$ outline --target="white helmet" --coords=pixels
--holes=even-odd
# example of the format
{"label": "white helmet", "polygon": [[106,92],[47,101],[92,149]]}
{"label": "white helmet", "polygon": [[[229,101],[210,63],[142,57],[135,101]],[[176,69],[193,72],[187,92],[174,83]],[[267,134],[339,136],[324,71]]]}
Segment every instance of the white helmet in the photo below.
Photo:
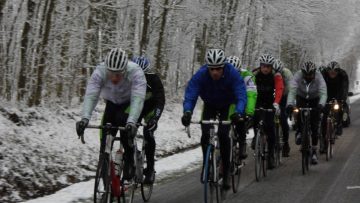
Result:
{"label": "white helmet", "polygon": [[221,49],[209,49],[206,55],[205,60],[208,66],[223,66],[224,64],[226,59],[224,51]]}
{"label": "white helmet", "polygon": [[304,63],[301,69],[302,73],[305,75],[309,75],[315,73],[316,69],[316,65],[311,61],[308,61]]}
{"label": "white helmet", "polygon": [[117,72],[125,72],[128,62],[128,57],[125,51],[120,48],[112,48],[109,53],[106,57],[105,59],[105,63],[107,68],[107,70]]}
{"label": "white helmet", "polygon": [[268,65],[272,65],[273,67],[275,60],[275,58],[269,54],[265,54],[259,57],[260,66],[262,64]]}
{"label": "white helmet", "polygon": [[341,69],[339,63],[335,61],[331,61],[328,65],[328,67],[327,65],[328,70],[337,70]]}
{"label": "white helmet", "polygon": [[281,73],[283,69],[283,67],[282,62],[278,59],[277,59],[274,64],[273,67],[273,68],[276,72],[280,72]]}
{"label": "white helmet", "polygon": [[227,57],[227,62],[231,64],[239,71],[240,71],[241,67],[240,63],[240,59],[236,56],[231,56]]}

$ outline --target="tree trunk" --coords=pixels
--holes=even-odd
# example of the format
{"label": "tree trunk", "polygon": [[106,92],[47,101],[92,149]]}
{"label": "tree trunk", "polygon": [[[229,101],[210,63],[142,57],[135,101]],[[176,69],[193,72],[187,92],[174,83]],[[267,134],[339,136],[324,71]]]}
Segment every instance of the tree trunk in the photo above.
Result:
{"label": "tree trunk", "polygon": [[[43,75],[45,67],[48,54],[46,49],[49,41],[49,36],[51,28],[51,22],[52,14],[54,10],[55,6],[55,0],[48,0],[44,9],[48,8],[47,12],[44,12],[44,18],[43,20],[45,21],[43,38],[40,46],[39,53],[40,54],[39,58],[39,62],[37,65],[38,69],[36,78],[37,78],[35,89],[35,90],[30,98],[29,105],[29,106],[33,106],[33,105],[37,106],[40,105],[42,97],[42,96]],[[49,6],[46,5],[49,4]]]}
{"label": "tree trunk", "polygon": [[28,14],[25,24],[24,22],[24,26],[21,39],[20,58],[20,63],[21,61],[20,68],[18,82],[18,89],[17,100],[19,101],[24,99],[24,95],[26,91],[25,88],[27,77],[26,78],[27,72],[27,55],[26,53],[28,49],[29,35],[31,28],[30,22],[33,18],[36,4],[33,0],[29,0],[27,4],[27,10]]}
{"label": "tree trunk", "polygon": [[155,67],[157,72],[159,73],[162,80],[165,81],[164,75],[165,77],[165,72],[162,66],[164,65],[163,62],[162,58],[163,58],[162,52],[162,48],[164,41],[165,31],[167,16],[168,12],[168,8],[167,7],[169,3],[169,0],[165,0],[164,5],[164,9],[162,15],[162,19],[159,34],[159,38],[157,44],[157,49],[155,57],[156,62],[155,63]]}
{"label": "tree trunk", "polygon": [[146,53],[149,40],[148,34],[148,30],[150,22],[150,15],[149,17],[150,9],[150,0],[144,0],[144,6],[143,21],[142,34],[140,43],[140,47],[139,54],[141,55],[145,55],[145,53]]}

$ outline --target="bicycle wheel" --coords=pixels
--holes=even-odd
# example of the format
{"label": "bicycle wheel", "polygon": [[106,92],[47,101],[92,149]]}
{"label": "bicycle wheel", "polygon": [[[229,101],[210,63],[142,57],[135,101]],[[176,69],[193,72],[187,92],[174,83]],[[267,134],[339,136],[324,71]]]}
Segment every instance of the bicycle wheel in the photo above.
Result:
{"label": "bicycle wheel", "polygon": [[[149,201],[152,193],[153,188],[153,184],[147,184],[141,183],[141,191],[142,197],[144,201],[145,202]],[[155,174],[154,175],[155,177]]]}
{"label": "bicycle wheel", "polygon": [[96,172],[95,180],[94,193],[94,203],[106,203],[110,202],[111,198],[110,183],[111,185],[110,169],[110,165],[108,160],[109,156],[107,153],[102,153],[100,156]]}
{"label": "bicycle wheel", "polygon": [[275,167],[279,167],[281,162],[281,154],[282,146],[281,148],[280,138],[281,128],[279,124],[276,124],[275,127]]}
{"label": "bicycle wheel", "polygon": [[211,160],[212,147],[213,146],[209,145],[206,152],[205,159],[203,175],[204,192],[204,201],[205,203],[210,202],[212,202],[213,197],[212,196],[213,193],[210,180],[213,177],[210,177],[210,176],[212,169],[212,164],[210,158]]}
{"label": "bicycle wheel", "polygon": [[310,153],[310,148],[308,127],[307,122],[304,127],[304,129],[302,135],[301,151],[302,153],[302,170],[303,176],[309,169],[310,160],[309,162]]}
{"label": "bicycle wheel", "polygon": [[268,150],[267,139],[265,134],[263,134],[259,137],[261,137],[262,147],[261,153],[262,155],[262,168],[263,176],[266,177],[267,175],[267,170],[268,154]]}
{"label": "bicycle wheel", "polygon": [[262,144],[259,131],[255,135],[256,142],[255,143],[255,173],[256,181],[260,181],[262,172],[262,151],[261,153],[262,148]]}
{"label": "bicycle wheel", "polygon": [[240,166],[241,164],[241,160],[239,157],[240,150],[240,146],[238,141],[235,141],[233,146],[232,149],[232,160],[231,171],[232,185],[232,189],[234,193],[237,193],[240,182],[241,170]]}

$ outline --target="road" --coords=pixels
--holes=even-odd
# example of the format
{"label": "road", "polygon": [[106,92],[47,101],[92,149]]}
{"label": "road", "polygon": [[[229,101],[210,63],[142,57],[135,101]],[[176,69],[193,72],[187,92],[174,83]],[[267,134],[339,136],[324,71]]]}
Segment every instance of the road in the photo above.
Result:
{"label": "road", "polygon": [[[328,203],[339,202],[360,202],[360,134],[360,117],[360,102],[356,102],[352,104],[352,125],[348,128],[344,129],[343,135],[336,141],[334,157],[330,162],[326,162],[324,155],[320,157],[319,164],[310,168],[310,172],[306,175],[302,175],[301,170],[301,159],[298,147],[293,144],[291,147],[290,157],[283,160],[283,164],[278,168],[269,172],[267,177],[259,182],[255,182],[254,169],[254,163],[252,155],[247,158],[247,164],[243,171],[240,190],[236,195],[229,191],[224,202],[248,202],[265,203],[274,202],[279,203],[284,202],[304,202],[308,203],[313,202],[324,202]],[[200,171],[195,171],[154,187],[153,195],[150,202],[158,203],[162,202],[171,203],[198,203],[203,201],[202,196],[202,186],[199,181]],[[294,143],[294,137],[292,133],[291,139],[291,143]]]}

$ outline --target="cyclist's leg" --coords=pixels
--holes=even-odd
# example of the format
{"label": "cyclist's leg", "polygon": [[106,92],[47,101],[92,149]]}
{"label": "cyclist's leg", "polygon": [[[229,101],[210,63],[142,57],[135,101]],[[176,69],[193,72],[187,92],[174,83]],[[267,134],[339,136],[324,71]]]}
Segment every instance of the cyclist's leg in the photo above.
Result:
{"label": "cyclist's leg", "polygon": [[[116,105],[109,101],[108,102],[107,100],[105,109],[101,123],[101,125],[104,125],[108,123],[111,123],[112,126],[116,126],[116,113],[118,110]],[[106,141],[106,137],[107,131],[102,129],[100,131],[100,153],[103,153],[105,149]],[[111,134],[114,136],[116,135],[117,131],[118,130],[111,130]]]}
{"label": "cyclist's leg", "polygon": [[[321,136],[324,138],[326,137],[327,129],[327,119],[329,114],[329,110],[326,106],[324,110],[322,120],[320,121],[321,123]],[[325,153],[325,139],[322,139],[319,141],[323,143],[320,144],[320,153]]]}
{"label": "cyclist's leg", "polygon": [[339,110],[336,116],[337,121],[337,125],[336,128],[337,126],[336,133],[338,135],[342,135],[343,121],[343,114],[344,110],[341,104],[340,106],[341,108]]}
{"label": "cyclist's leg", "polygon": [[256,128],[258,124],[259,120],[259,113],[255,112],[253,120],[253,123],[254,137],[252,138],[251,147],[254,151],[255,149],[255,145],[256,139],[255,135],[257,134],[258,129]]}
{"label": "cyclist's leg", "polygon": [[[243,159],[247,158],[246,149],[246,132],[247,130],[245,124],[245,122],[246,121],[238,123],[235,127],[235,130],[236,136],[238,140],[240,146],[239,147],[240,154],[239,155],[241,159]],[[236,105],[232,104],[229,109],[229,114],[228,119],[235,111],[235,106]]]}
{"label": "cyclist's leg", "polygon": [[[120,139],[122,144],[124,148],[124,179],[128,179],[128,180],[132,178],[134,174],[134,162],[135,164],[134,157],[134,150],[133,146],[130,145],[128,135],[126,131],[120,131]],[[129,103],[125,104],[119,105],[119,109],[116,113],[116,118],[117,126],[125,126],[129,115],[129,108],[130,104]]]}
{"label": "cyclist's leg", "polygon": [[286,105],[287,95],[283,95],[280,105],[281,110],[280,119],[281,126],[283,135],[283,143],[284,141],[283,150],[283,156],[288,156],[290,151],[290,147],[288,142],[289,136],[289,125],[287,119],[288,121],[288,116],[286,110]]}
{"label": "cyclist's leg", "polygon": [[[223,186],[226,190],[230,188],[229,180],[230,178],[230,156],[231,150],[230,152],[231,147],[230,136],[229,138],[230,125],[219,125],[218,131],[218,135],[220,147],[220,151],[223,167]],[[230,118],[229,114],[230,114],[231,107],[225,107],[227,108],[223,108],[219,111],[220,115],[220,120],[229,120]]]}
{"label": "cyclist's leg", "polygon": [[268,157],[269,159],[268,168],[271,169],[275,167],[274,159],[274,155],[275,137],[275,127],[274,118],[274,114],[273,112],[269,113],[269,112],[265,114],[264,127],[265,132],[267,136],[268,148]]}
{"label": "cyclist's leg", "polygon": [[[155,139],[154,137],[154,133],[156,129],[152,129],[150,130],[146,125],[143,129],[144,138],[145,140],[145,151],[147,163],[147,167],[144,173],[146,177],[145,180],[145,182],[151,183],[153,182],[154,164],[155,161],[154,160],[156,145]],[[145,120],[146,124],[154,115],[154,111],[152,110],[146,115],[144,120]]]}
{"label": "cyclist's leg", "polygon": [[317,164],[317,148],[318,140],[320,117],[320,111],[316,108],[319,102],[319,99],[313,99],[315,100],[311,100],[310,105],[311,107],[315,109],[316,110],[312,110],[310,114],[311,131],[312,131],[311,135],[312,145],[312,159],[311,163],[313,164]]}

